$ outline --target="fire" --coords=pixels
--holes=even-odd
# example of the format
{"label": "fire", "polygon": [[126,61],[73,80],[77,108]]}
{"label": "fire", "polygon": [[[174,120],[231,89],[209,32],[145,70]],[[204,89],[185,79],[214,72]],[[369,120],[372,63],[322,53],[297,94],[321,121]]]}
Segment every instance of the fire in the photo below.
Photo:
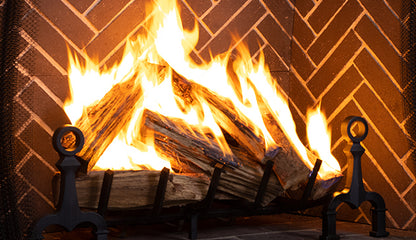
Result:
{"label": "fire", "polygon": [[[141,91],[140,101],[130,107],[128,124],[119,131],[95,165],[94,169],[159,169],[170,166],[169,160],[158,154],[153,145],[153,139],[142,139],[140,132],[143,111],[147,109],[165,116],[182,119],[190,125],[195,126],[202,135],[208,127],[217,144],[221,147],[225,158],[233,154],[225,139],[218,122],[223,120],[215,117],[209,102],[204,97],[194,96],[192,105],[175,95],[172,83],[173,72],[179,73],[183,77],[204,87],[233,103],[242,120],[255,125],[254,134],[264,137],[266,153],[270,148],[278,146],[265,124],[263,111],[265,106],[290,140],[299,155],[309,168],[314,167],[308,156],[308,150],[302,143],[296,133],[296,128],[286,99],[280,92],[275,80],[270,74],[262,53],[258,61],[254,63],[247,48],[243,46],[238,49],[238,57],[231,62],[230,58],[231,50],[223,55],[217,56],[207,63],[198,64],[193,61],[190,54],[198,41],[198,28],[196,27],[190,31],[184,30],[175,1],[158,1],[151,10],[152,20],[147,33],[127,42],[123,58],[118,64],[108,69],[103,69],[91,59],[87,59],[85,63],[81,63],[75,56],[70,55],[69,75],[71,90],[71,100],[65,103],[65,111],[75,126],[83,114],[89,116],[87,111],[98,103],[112,88],[133,78],[134,84],[130,91]],[[325,172],[339,171],[339,164],[330,152],[329,133],[326,129],[325,120],[318,110],[316,113],[308,112],[308,134],[311,148],[325,163],[321,169],[320,176],[326,178]],[[230,62],[235,76],[229,76]],[[310,136],[325,136],[318,140]]]}

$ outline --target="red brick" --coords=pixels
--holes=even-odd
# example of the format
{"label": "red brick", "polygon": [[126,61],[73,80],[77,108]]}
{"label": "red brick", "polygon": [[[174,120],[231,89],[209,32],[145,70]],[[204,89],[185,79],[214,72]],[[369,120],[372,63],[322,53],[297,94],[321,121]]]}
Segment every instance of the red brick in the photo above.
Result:
{"label": "red brick", "polygon": [[322,29],[335,14],[343,4],[346,0],[332,0],[330,1],[321,1],[318,6],[310,16],[308,20],[310,24],[315,31],[315,32],[319,33]]}
{"label": "red brick", "polygon": [[373,129],[369,126],[369,132],[366,139],[362,143],[366,148],[369,153],[375,158],[377,162],[382,168],[393,184],[396,189],[401,193],[408,187],[412,180],[404,170],[402,166],[385,145],[382,140]]}
{"label": "red brick", "polygon": [[270,71],[288,71],[289,69],[287,67],[277,55],[274,51],[270,46],[271,45],[267,45],[263,50],[264,55],[265,59],[265,62],[269,68]]}
{"label": "red brick", "polygon": [[195,14],[199,17],[205,13],[212,5],[211,1],[209,0],[200,0],[196,1],[190,0],[183,0],[181,1],[186,1],[188,4],[192,9]]}
{"label": "red brick", "polygon": [[[325,57],[328,53],[340,39],[351,26],[351,25],[356,19],[362,11],[361,6],[355,0],[351,0],[346,4],[342,8],[328,26],[323,32],[311,46],[308,51],[308,53],[317,66]],[[323,2],[328,2],[327,0]]]}
{"label": "red brick", "polygon": [[[107,68],[108,69],[119,63],[122,59],[126,44],[123,44],[122,47],[121,47],[110,56],[106,61],[103,67],[103,69]],[[144,35],[148,34],[147,28],[141,27],[129,38],[133,40],[135,39],[140,35]]]}
{"label": "red brick", "polygon": [[391,116],[387,111],[382,104],[376,97],[372,91],[365,84],[354,94],[354,98],[355,98],[371,120],[375,124],[377,128],[395,152],[400,158],[410,150],[409,145],[408,139],[399,125],[395,122]]}
{"label": "red brick", "polygon": [[245,35],[259,18],[265,13],[265,10],[261,4],[256,0],[247,5],[244,10],[239,13],[226,28],[213,39],[206,48],[202,50],[200,54],[203,59],[208,60],[210,59],[210,53],[211,51],[213,56],[223,53],[228,50],[231,45],[232,41],[232,35],[237,35],[235,36],[241,37]]}
{"label": "red brick", "polygon": [[347,117],[352,116],[357,116],[362,117],[362,114],[356,105],[352,100],[345,105],[342,109],[331,121],[328,125],[331,130],[331,146],[333,146],[339,139],[343,139],[343,137],[341,133],[341,127],[342,123]]}
{"label": "red brick", "polygon": [[355,52],[359,49],[361,45],[361,41],[357,38],[354,32],[350,32],[327,60],[324,64],[310,80],[307,84],[314,96],[317,97],[322,93],[333,80],[336,75],[342,70],[347,62],[354,56]]}
{"label": "red brick", "polygon": [[396,47],[400,49],[401,41],[401,34],[402,30],[401,27],[401,23],[399,19],[397,19],[388,7],[383,0],[361,0],[361,2],[367,10],[371,16],[380,27],[387,36],[393,43]]}
{"label": "red brick", "polygon": [[68,44],[66,42],[58,32],[54,29],[38,14],[34,11],[29,12],[23,20],[22,28],[43,48],[63,69],[67,69],[68,65],[68,59],[67,48]]}
{"label": "red brick", "polygon": [[[341,169],[343,169],[347,164],[347,158],[344,151],[346,149],[344,148],[349,148],[346,141],[342,141],[337,147],[333,149],[331,153],[333,154],[333,155],[337,160],[340,165]],[[341,189],[339,190],[342,190],[345,185],[345,179],[344,177],[343,182],[344,184],[339,184],[341,185]]]}
{"label": "red brick", "polygon": [[[188,30],[192,30],[194,27],[196,18],[195,17],[193,13],[181,2],[180,3],[180,9],[182,24],[183,28]],[[199,30],[199,35],[198,42],[195,47],[197,50],[202,48],[211,38],[211,36],[205,28],[197,21],[197,27]]]}
{"label": "red brick", "polygon": [[[15,82],[16,85],[15,85],[17,92],[19,91],[26,86],[26,85],[30,80],[30,78],[29,77],[24,75],[19,71],[16,70],[17,74],[16,74],[17,76]],[[23,65],[22,59],[21,57],[18,62]]]}
{"label": "red brick", "polygon": [[191,30],[194,28],[195,24],[196,17],[194,15],[181,0],[178,2],[180,14],[180,20],[181,18],[183,28],[187,30]]}
{"label": "red brick", "polygon": [[145,13],[143,10],[145,7],[145,1],[135,1],[131,4],[103,31],[85,48],[89,56],[93,56],[101,60],[105,57],[124,39],[143,21],[145,17]]}
{"label": "red brick", "polygon": [[295,123],[296,127],[296,132],[298,136],[302,143],[306,146],[308,142],[307,141],[306,129],[306,125],[305,123],[294,107],[295,106],[291,103],[293,102],[289,102],[289,107],[292,114],[292,117]]}
{"label": "red brick", "polygon": [[321,106],[324,111],[328,116],[331,115],[346,97],[351,94],[352,90],[353,90],[360,84],[363,79],[354,66],[351,66],[337,81],[331,88],[322,98],[321,102]]}
{"label": "red brick", "polygon": [[32,121],[26,128],[18,137],[19,137],[31,148],[44,159],[51,165],[49,166],[55,166],[55,165],[59,158],[59,156],[53,149],[51,142],[52,142],[52,138],[39,124],[34,121]]}
{"label": "red brick", "polygon": [[[25,216],[29,216],[30,220],[32,221],[31,223],[32,225],[34,220],[38,220],[48,214],[50,214],[54,213],[54,209],[33,189],[31,189],[25,196],[21,202],[19,202],[19,210],[23,212]],[[46,185],[50,185],[52,184],[48,184]]]}
{"label": "red brick", "polygon": [[416,211],[416,185],[412,187],[404,197],[404,198],[409,204],[413,210],[414,211]]}
{"label": "red brick", "polygon": [[264,2],[273,15],[284,29],[290,36],[292,33],[293,25],[293,21],[294,9],[290,6],[286,0],[265,0]]}
{"label": "red brick", "polygon": [[296,11],[294,17],[293,37],[299,42],[302,47],[302,48],[307,49],[312,42],[315,38],[315,36],[311,29],[309,27],[302,18]]}
{"label": "red brick", "polygon": [[80,19],[61,1],[38,0],[34,2],[41,12],[68,37],[79,47],[84,47],[94,36],[94,32]]}
{"label": "red brick", "polygon": [[29,72],[31,76],[35,76],[39,78],[51,91],[63,101],[69,96],[69,84],[67,78],[60,73],[42,54],[32,47],[21,59],[21,63]]}
{"label": "red brick", "polygon": [[[108,0],[101,0],[94,6],[95,7],[90,10],[86,16],[89,21],[99,30],[102,30],[113,18],[117,16],[120,12],[130,1],[128,0],[120,0],[116,1]],[[144,8],[140,10],[145,13],[145,8]],[[144,2],[150,2],[148,1],[141,1]]]}
{"label": "red brick", "polygon": [[306,16],[309,12],[315,5],[313,1],[314,0],[296,0],[295,2],[295,6],[299,12],[300,12],[302,16]]}
{"label": "red brick", "polygon": [[290,85],[289,92],[290,90],[289,96],[290,98],[297,107],[301,112],[304,116],[306,113],[308,108],[313,107],[314,103],[313,99],[308,92],[306,88],[301,82],[303,82],[303,80],[299,79],[298,80],[294,74],[290,74]]}
{"label": "red brick", "polygon": [[309,59],[307,55],[299,45],[294,41],[292,41],[292,45],[291,58],[292,58],[291,62],[292,66],[301,77],[304,80],[308,79],[311,74],[314,70],[315,68],[312,63]]}
{"label": "red brick", "polygon": [[218,3],[203,19],[205,23],[213,33],[216,33],[229,19],[245,2],[244,0],[223,0]]}
{"label": "red brick", "polygon": [[13,155],[13,160],[16,165],[18,165],[24,157],[28,154],[29,150],[23,143],[20,139],[16,138],[14,138],[13,145],[13,151],[14,157]]}
{"label": "red brick", "polygon": [[406,8],[406,3],[409,3],[406,1],[388,0],[386,1],[391,8],[395,13],[396,14],[401,18],[405,16],[403,10],[405,6]]}
{"label": "red brick", "polygon": [[209,41],[211,40],[211,36],[205,28],[198,22],[199,32],[199,37],[198,42],[195,47],[196,50],[201,50],[204,45]]}
{"label": "red brick", "polygon": [[274,20],[271,16],[267,16],[257,27],[261,33],[266,39],[271,46],[279,55],[285,63],[286,65],[290,66],[290,47],[291,41],[290,36],[288,36]]}
{"label": "red brick", "polygon": [[378,62],[371,55],[368,51],[364,50],[354,61],[360,71],[375,90],[378,95],[382,98],[384,103],[388,106],[389,110],[392,112],[399,122],[402,122],[406,116],[405,117],[404,101],[403,96],[389,77],[383,70]]}
{"label": "red brick", "polygon": [[30,114],[20,103],[16,102],[14,102],[13,105],[14,124],[13,125],[13,134],[16,134],[22,127],[25,123],[29,119],[31,115]]}
{"label": "red brick", "polygon": [[203,64],[203,62],[199,55],[196,54],[195,51],[192,51],[190,54],[191,59],[197,64]]}
{"label": "red brick", "polygon": [[21,96],[22,99],[29,108],[36,114],[53,130],[65,124],[69,124],[70,122],[65,113],[63,109],[52,100],[34,81],[32,84],[25,89]]}
{"label": "red brick", "polygon": [[94,0],[85,0],[81,1],[77,0],[68,0],[68,2],[76,8],[79,12],[84,13],[94,2]]}
{"label": "red brick", "polygon": [[[243,39],[239,45],[244,44],[248,49],[251,56],[254,56],[260,48],[264,43],[264,42],[261,38],[257,33],[257,32],[253,30]],[[268,63],[268,61],[265,62]],[[237,46],[236,48],[238,48]],[[272,62],[271,64],[273,64]]]}
{"label": "red brick", "polygon": [[273,79],[275,79],[278,85],[284,92],[284,94],[289,95],[290,87],[290,76],[289,72],[270,72]]}
{"label": "red brick", "polygon": [[[53,199],[52,194],[51,187],[52,183],[52,179],[55,171],[52,170],[48,167],[34,155],[32,155],[26,162],[19,171],[26,179],[29,182],[38,190],[50,199]],[[48,182],[50,184],[44,184]]]}
{"label": "red brick", "polygon": [[373,191],[379,193],[384,199],[386,204],[386,208],[393,218],[399,225],[401,228],[412,216],[410,210],[403,204],[401,199],[387,182],[381,173],[377,170],[375,166],[367,156],[365,153],[362,157],[362,169],[364,181],[368,184]]}
{"label": "red brick", "polygon": [[[337,207],[337,215],[336,215],[338,222],[339,220],[344,221],[350,221],[348,222],[354,221],[361,215],[361,211],[358,209],[352,209],[348,204],[344,203],[343,204],[342,203],[338,209]],[[366,202],[365,202],[361,205],[366,205],[363,207],[368,207]],[[369,210],[368,212],[364,211],[365,214],[366,212],[368,216],[369,214]],[[362,208],[360,205],[360,209]],[[369,227],[368,227],[369,229],[371,228]]]}
{"label": "red brick", "polygon": [[383,34],[379,31],[372,21],[365,15],[358,24],[355,30],[366,43],[369,47],[376,55],[394,78],[399,83],[402,76],[401,70],[401,60],[399,55],[390,44]]}
{"label": "red brick", "polygon": [[[408,132],[408,133],[410,136],[411,140],[411,144],[413,144],[412,148],[414,148],[416,143],[415,138],[416,140],[416,114],[413,110],[413,112],[410,112],[410,108],[407,110],[409,111],[409,115],[405,122],[404,127]],[[416,152],[413,156],[416,161]],[[416,171],[416,167],[415,170]],[[416,172],[415,173],[416,176]]]}

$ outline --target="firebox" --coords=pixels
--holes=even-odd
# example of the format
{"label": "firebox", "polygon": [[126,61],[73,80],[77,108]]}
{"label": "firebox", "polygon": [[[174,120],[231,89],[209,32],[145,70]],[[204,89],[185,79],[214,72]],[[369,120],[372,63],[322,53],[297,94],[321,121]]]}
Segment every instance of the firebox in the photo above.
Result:
{"label": "firebox", "polygon": [[[209,61],[212,56],[220,56],[229,49],[234,50],[246,44],[252,60],[259,63],[262,54],[278,89],[286,96],[296,127],[296,131],[303,145],[308,146],[306,124],[308,110],[320,105],[332,131],[331,152],[340,163],[342,171],[346,171],[347,163],[343,150],[347,144],[340,134],[341,122],[349,115],[362,116],[368,121],[368,137],[363,144],[366,151],[362,158],[364,184],[367,189],[378,192],[385,198],[387,209],[387,227],[415,230],[416,169],[413,150],[414,131],[413,94],[414,51],[413,47],[414,7],[409,1],[377,0],[296,1],[290,0],[206,0],[202,1],[180,0],[178,4],[183,27],[188,31],[198,26],[199,36],[190,52],[191,59],[200,65]],[[2,202],[1,221],[15,221],[10,232],[23,232],[16,239],[28,234],[34,222],[54,210],[53,177],[57,170],[55,164],[58,156],[50,144],[54,129],[71,122],[62,108],[70,97],[69,76],[70,54],[77,57],[81,66],[92,58],[102,70],[110,68],[120,62],[128,41],[147,31],[152,14],[146,14],[147,3],[152,1],[69,0],[49,1],[45,0],[9,1],[0,2],[1,40],[2,112],[2,189],[1,195],[10,197]],[[371,223],[369,205],[364,205],[352,212],[346,204],[341,204],[336,217],[350,221]],[[309,209],[307,213],[320,214],[316,209]],[[232,59],[235,52],[229,51]]]}

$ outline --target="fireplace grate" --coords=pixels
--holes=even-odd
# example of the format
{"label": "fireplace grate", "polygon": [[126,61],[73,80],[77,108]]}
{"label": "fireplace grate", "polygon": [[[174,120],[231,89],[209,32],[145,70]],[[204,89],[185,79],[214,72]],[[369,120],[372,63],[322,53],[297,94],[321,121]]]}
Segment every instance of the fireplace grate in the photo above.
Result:
{"label": "fireplace grate", "polygon": [[[42,231],[49,225],[60,225],[70,232],[80,223],[90,223],[94,225],[98,239],[106,239],[106,225],[113,226],[129,224],[148,224],[163,223],[171,221],[190,221],[189,239],[197,239],[197,227],[199,219],[221,217],[235,217],[265,215],[302,210],[323,204],[329,201],[328,195],[316,200],[309,199],[322,161],[318,159],[309,177],[308,182],[301,198],[297,200],[282,197],[278,197],[266,207],[260,206],[273,168],[273,162],[269,160],[266,164],[265,170],[254,202],[250,203],[246,201],[236,200],[216,200],[215,196],[222,172],[226,169],[225,163],[215,163],[208,190],[204,199],[198,202],[176,207],[164,208],[163,205],[169,173],[167,167],[161,171],[158,185],[152,209],[131,211],[131,210],[109,211],[108,206],[112,183],[113,174],[112,170],[107,170],[104,175],[97,212],[83,212],[79,209],[75,183],[75,173],[81,164],[74,155],[83,147],[84,139],[81,130],[72,126],[66,126],[56,130],[53,139],[54,147],[60,156],[57,166],[62,175],[58,213],[43,217],[36,225],[32,234],[32,239],[42,239]],[[73,136],[76,138],[69,138],[65,136]],[[67,135],[70,131],[75,134]]]}

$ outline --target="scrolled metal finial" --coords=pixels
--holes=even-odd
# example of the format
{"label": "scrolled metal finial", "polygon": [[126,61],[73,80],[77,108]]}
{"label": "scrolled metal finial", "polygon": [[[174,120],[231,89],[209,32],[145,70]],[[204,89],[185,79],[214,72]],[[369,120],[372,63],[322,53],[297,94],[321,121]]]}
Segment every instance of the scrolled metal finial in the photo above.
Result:
{"label": "scrolled metal finial", "polygon": [[54,133],[52,139],[52,143],[54,148],[60,155],[69,156],[73,156],[82,150],[84,143],[84,136],[81,130],[76,127],[69,125],[65,125],[58,128]]}
{"label": "scrolled metal finial", "polygon": [[[341,132],[345,140],[350,140],[354,143],[359,143],[365,139],[368,133],[368,126],[367,122],[364,118],[355,116],[352,116],[348,117],[342,122],[341,127]],[[358,123],[358,130],[359,131],[354,134],[353,133],[351,128],[352,128],[354,123]]]}

